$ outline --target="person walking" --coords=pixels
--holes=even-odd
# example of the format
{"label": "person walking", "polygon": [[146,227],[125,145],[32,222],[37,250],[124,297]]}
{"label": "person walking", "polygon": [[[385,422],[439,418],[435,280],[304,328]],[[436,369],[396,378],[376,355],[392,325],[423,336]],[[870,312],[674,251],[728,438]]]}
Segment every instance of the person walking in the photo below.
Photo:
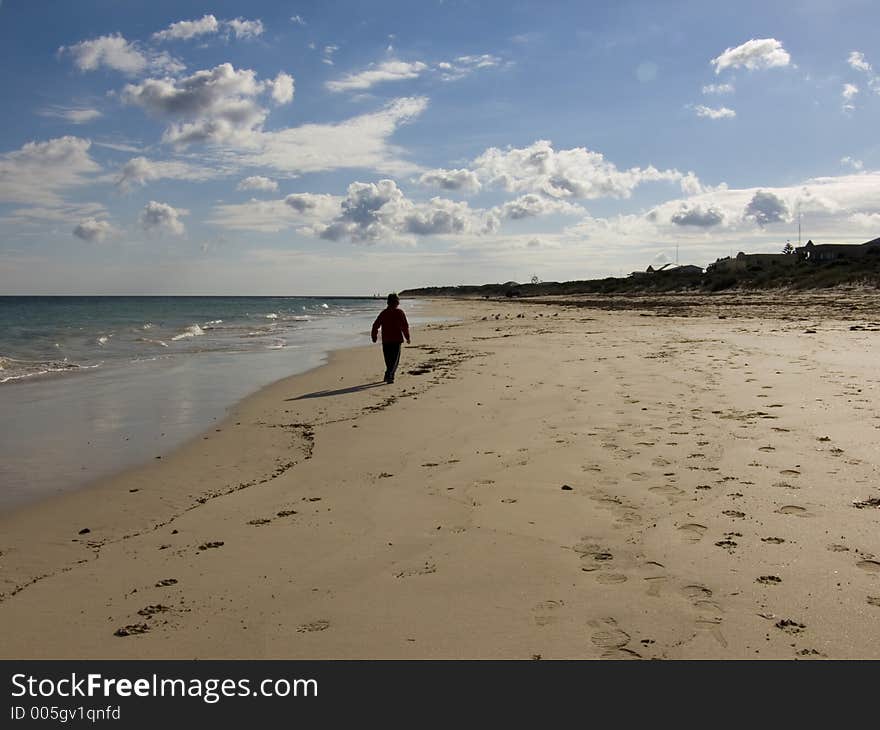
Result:
{"label": "person walking", "polygon": [[372,327],[371,336],[373,343],[377,342],[378,332],[381,327],[382,333],[382,346],[386,369],[384,381],[389,384],[394,382],[395,373],[398,366],[403,340],[410,344],[410,334],[407,319],[403,310],[399,308],[399,299],[396,293],[390,293],[387,298],[387,306],[377,317]]}

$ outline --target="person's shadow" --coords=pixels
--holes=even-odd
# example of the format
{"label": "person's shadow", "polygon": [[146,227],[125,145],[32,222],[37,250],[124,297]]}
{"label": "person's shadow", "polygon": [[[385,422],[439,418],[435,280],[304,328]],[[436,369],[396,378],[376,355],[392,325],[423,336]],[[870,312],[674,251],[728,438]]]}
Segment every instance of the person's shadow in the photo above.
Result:
{"label": "person's shadow", "polygon": [[374,382],[345,388],[330,390],[323,390],[305,394],[296,397],[285,399],[287,401],[294,401],[304,399],[327,397],[342,395],[363,391],[372,388],[384,385],[385,383],[381,381]]}

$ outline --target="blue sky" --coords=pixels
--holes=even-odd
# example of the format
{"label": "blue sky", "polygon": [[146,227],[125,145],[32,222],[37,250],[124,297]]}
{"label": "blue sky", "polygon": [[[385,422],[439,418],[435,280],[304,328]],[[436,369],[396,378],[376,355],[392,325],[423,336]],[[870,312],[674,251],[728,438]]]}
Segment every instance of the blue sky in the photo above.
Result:
{"label": "blue sky", "polygon": [[873,42],[880,8],[869,0],[780,2],[278,2],[186,2],[1,0],[0,41],[5,52],[0,82],[0,293],[122,293],[359,294],[418,286],[530,279],[557,280],[619,275],[675,259],[701,265],[739,250],[777,251],[798,233],[822,242],[860,242],[880,235],[880,53]]}

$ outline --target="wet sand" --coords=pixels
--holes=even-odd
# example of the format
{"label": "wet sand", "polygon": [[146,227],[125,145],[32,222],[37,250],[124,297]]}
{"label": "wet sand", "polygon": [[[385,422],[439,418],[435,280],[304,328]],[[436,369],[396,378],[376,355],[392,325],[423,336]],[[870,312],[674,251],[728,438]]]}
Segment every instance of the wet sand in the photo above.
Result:
{"label": "wet sand", "polygon": [[462,320],[416,329],[394,386],[381,384],[381,352],[371,346],[335,353],[326,366],[271,385],[241,403],[222,424],[155,463],[0,517],[0,656],[7,658],[77,657],[128,658],[880,658],[880,479],[880,327],[875,294],[855,293],[754,299],[701,298],[682,305],[611,298],[584,303],[436,302],[437,313]]}

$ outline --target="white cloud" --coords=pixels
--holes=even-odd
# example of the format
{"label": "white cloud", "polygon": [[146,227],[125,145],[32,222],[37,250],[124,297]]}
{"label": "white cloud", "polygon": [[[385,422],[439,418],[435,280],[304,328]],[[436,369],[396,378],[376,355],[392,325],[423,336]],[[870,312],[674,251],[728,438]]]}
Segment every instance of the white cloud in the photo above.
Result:
{"label": "white cloud", "polygon": [[110,237],[118,234],[117,229],[105,220],[99,220],[95,218],[88,218],[80,221],[72,231],[73,235],[85,241],[92,242],[101,242]]}
{"label": "white cloud", "polygon": [[215,205],[208,222],[230,230],[266,233],[274,233],[296,227],[306,228],[332,220],[339,214],[341,198],[333,195],[305,193],[296,193],[279,200],[262,200],[252,199],[244,203]]}
{"label": "white cloud", "polygon": [[241,191],[246,190],[255,190],[265,192],[276,192],[279,186],[277,182],[269,178],[261,176],[251,176],[241,180],[236,189]]}
{"label": "white cloud", "polygon": [[555,198],[565,197],[591,199],[607,197],[628,198],[637,185],[652,181],[680,181],[684,175],[676,170],[660,171],[653,167],[620,170],[600,153],[584,148],[554,150],[550,141],[540,140],[525,148],[490,148],[473,161],[473,167],[478,176],[489,184],[515,192],[523,191],[540,192]]}
{"label": "white cloud", "polygon": [[704,85],[702,88],[703,95],[712,94],[718,95],[734,93],[735,87],[729,83],[722,84],[714,84]]}
{"label": "white cloud", "polygon": [[[266,89],[267,85],[257,80],[255,72],[247,69],[236,70],[230,63],[223,63],[210,70],[202,70],[182,79],[162,78],[148,79],[139,84],[127,84],[121,95],[125,102],[137,105],[154,115],[183,120],[169,125],[163,136],[163,141],[183,146],[195,142],[236,142],[244,144],[252,140],[254,134],[262,125],[268,113],[255,98]],[[270,84],[273,94],[278,79]]]}
{"label": "white cloud", "polygon": [[0,202],[13,202],[53,206],[63,203],[58,193],[73,188],[94,183],[94,175],[102,169],[89,155],[91,144],[89,140],[71,136],[65,136],[42,142],[29,142],[18,150],[0,155]]}
{"label": "white cloud", "polygon": [[153,34],[152,38],[156,41],[179,40],[188,40],[201,35],[217,33],[220,28],[220,24],[214,15],[208,14],[197,20],[176,22],[171,24],[164,30]]}
{"label": "white cloud", "polygon": [[506,202],[495,208],[493,212],[503,219],[517,220],[534,217],[553,214],[574,215],[580,215],[585,213],[584,209],[579,206],[571,204],[566,201],[546,197],[532,193],[528,193],[514,200]]}
{"label": "white cloud", "polygon": [[418,181],[421,185],[438,187],[445,190],[460,190],[468,192],[478,192],[482,186],[477,175],[473,171],[465,169],[447,169],[440,168],[430,170],[421,175]]}
{"label": "white cloud", "polygon": [[859,92],[859,88],[855,84],[846,83],[843,87],[841,94],[844,99],[848,101],[854,98]]}
{"label": "white cloud", "polygon": [[472,55],[460,56],[451,62],[441,62],[437,64],[437,68],[441,73],[441,79],[444,81],[454,81],[462,78],[480,69],[496,67],[500,65],[502,61],[499,57],[489,54],[482,54],[478,55]]}
{"label": "white cloud", "polygon": [[170,233],[176,235],[183,235],[185,231],[184,223],[179,218],[188,214],[186,209],[177,209],[165,203],[150,201],[143,209],[140,216],[140,223],[147,232]]}
{"label": "white cloud", "polygon": [[728,118],[733,118],[737,115],[735,111],[726,107],[713,108],[702,105],[695,105],[694,109],[697,115],[702,118],[708,118],[714,120]]}
{"label": "white cloud", "polygon": [[790,55],[783,47],[780,41],[772,38],[752,39],[734,48],[728,48],[717,57],[711,60],[717,74],[728,68],[745,68],[749,70],[756,70],[777,67],[784,67],[790,64]]}
{"label": "white cloud", "polygon": [[127,40],[119,33],[83,41],[71,46],[61,46],[57,53],[71,55],[75,66],[81,71],[94,71],[103,66],[130,75],[136,75],[149,69],[171,73],[178,73],[185,68],[183,64],[164,52],[158,53],[144,49],[138,44]]}
{"label": "white cloud", "polygon": [[261,20],[246,20],[242,18],[237,18],[224,23],[232,32],[236,38],[243,38],[245,39],[258,37],[263,34],[264,30],[263,24]]}
{"label": "white cloud", "polygon": [[880,213],[856,213],[849,216],[849,221],[859,227],[869,229],[875,232],[880,230]]}
{"label": "white cloud", "polygon": [[254,139],[257,151],[244,153],[238,157],[239,164],[255,167],[265,167],[289,173],[317,172],[343,168],[365,168],[396,175],[409,173],[418,170],[417,166],[402,159],[402,151],[390,144],[388,140],[395,130],[421,114],[429,104],[425,97],[403,97],[395,100],[378,111],[365,114],[334,124],[311,124],[258,134]]}
{"label": "white cloud", "polygon": [[863,53],[858,51],[852,51],[848,58],[848,62],[851,67],[856,70],[868,73],[872,73],[873,69],[870,63],[868,63]]}
{"label": "white cloud", "polygon": [[349,185],[347,195],[342,202],[339,215],[328,223],[314,226],[312,232],[327,240],[373,243],[380,241],[410,241],[415,236],[478,234],[496,231],[499,224],[498,216],[489,211],[473,210],[465,203],[435,197],[426,203],[415,203],[407,198],[393,180],[381,180],[377,183],[365,183],[355,182]]}
{"label": "white cloud", "polygon": [[162,179],[175,179],[197,181],[203,181],[217,177],[221,173],[217,170],[176,160],[156,161],[140,156],[131,159],[124,165],[115,181],[116,185],[125,191],[136,185],[142,186],[150,182]]}
{"label": "white cloud", "polygon": [[689,207],[683,206],[679,211],[671,216],[671,222],[676,225],[681,226],[692,226],[706,228],[720,225],[724,220],[724,213],[713,207],[703,208],[699,206]]}
{"label": "white cloud", "polygon": [[863,162],[850,156],[846,156],[841,158],[840,163],[845,166],[848,166],[855,170],[859,171],[863,169]]}
{"label": "white cloud", "polygon": [[762,227],[771,224],[791,220],[788,207],[783,199],[773,193],[759,190],[754,195],[747,205],[744,211],[744,217],[754,219],[757,224]]}
{"label": "white cloud", "polygon": [[56,106],[52,106],[37,112],[42,116],[60,118],[77,125],[88,123],[103,116],[101,112],[95,109],[87,108],[75,108]]}
{"label": "white cloud", "polygon": [[275,79],[267,82],[270,93],[274,101],[278,104],[286,104],[292,102],[294,95],[294,78],[290,75],[284,72],[280,72]]}
{"label": "white cloud", "polygon": [[306,21],[299,15],[295,15],[290,17],[291,22],[295,24],[303,26],[306,25]]}
{"label": "white cloud", "polygon": [[426,64],[418,61],[414,62],[407,62],[393,59],[377,64],[373,64],[363,71],[346,75],[342,79],[334,81],[328,81],[325,85],[328,90],[338,92],[356,90],[366,90],[379,83],[404,80],[416,78],[429,68]]}
{"label": "white cloud", "polygon": [[[339,51],[339,46],[335,45],[325,45],[322,52],[323,54],[322,62],[328,65],[332,66],[334,65],[333,56],[338,49]],[[309,47],[313,47],[311,43]]]}

